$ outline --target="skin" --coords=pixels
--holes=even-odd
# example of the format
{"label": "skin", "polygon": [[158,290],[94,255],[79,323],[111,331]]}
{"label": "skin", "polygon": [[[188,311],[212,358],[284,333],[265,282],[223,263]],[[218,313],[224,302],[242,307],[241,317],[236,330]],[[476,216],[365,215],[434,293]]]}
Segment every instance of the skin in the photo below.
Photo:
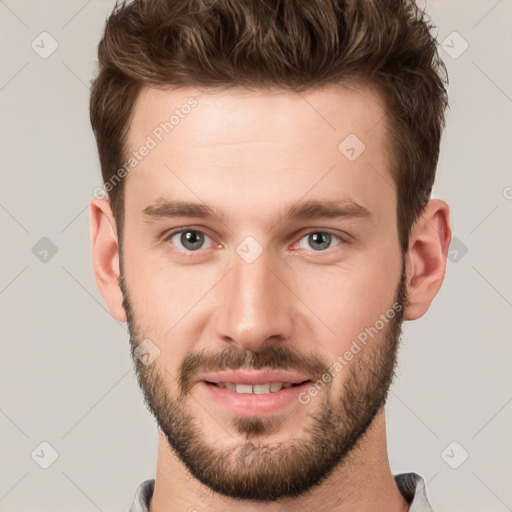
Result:
{"label": "skin", "polygon": [[[380,96],[371,89],[325,88],[297,94],[292,92],[234,90],[220,91],[191,89],[169,90],[143,89],[135,105],[127,141],[130,151],[140,147],[152,130],[192,96],[199,104],[131,171],[125,182],[125,213],[122,268],[116,224],[107,198],[92,200],[90,210],[93,266],[97,284],[112,315],[119,321],[129,320],[133,343],[149,338],[161,351],[145,381],[157,383],[163,407],[171,405],[180,395],[181,364],[188,355],[203,351],[212,357],[226,349],[252,356],[274,345],[331,366],[365,327],[371,326],[394,304],[404,261],[399,247],[396,208],[397,200],[387,143],[386,116]],[[150,512],[169,510],[203,510],[290,511],[300,510],[335,511],[406,511],[409,506],[396,487],[388,462],[384,407],[380,408],[352,450],[322,481],[297,496],[271,501],[240,501],[213,490],[190,474],[161,431],[159,438],[157,474]],[[226,455],[251,439],[260,446],[288,446],[293,439],[300,447],[311,441],[309,430],[327,402],[332,404],[341,419],[350,375],[373,375],[368,369],[371,354],[385,346],[384,328],[367,351],[356,357],[308,405],[297,403],[273,416],[253,432],[211,400],[194,384],[180,405],[198,425],[203,444]],[[412,321],[424,315],[442,284],[451,234],[448,205],[440,200],[431,200],[412,229],[404,265],[408,300],[402,318]],[[292,221],[282,220],[286,207],[308,199],[337,200],[342,197],[368,209],[370,217],[322,218]],[[226,217],[145,219],[142,211],[160,199],[177,199],[212,204]],[[168,239],[171,229],[189,227],[206,234],[205,248],[186,254],[179,235]],[[351,133],[365,143],[365,151],[354,161],[349,161],[337,147]],[[248,264],[235,250],[247,236],[252,236],[263,250],[260,257]],[[321,231],[335,235],[329,248],[320,251],[313,248],[307,235]],[[119,279],[122,270],[125,290],[121,290]],[[127,319],[127,294],[132,317]],[[138,365],[139,379],[144,375],[143,365]],[[251,462],[258,463],[258,451]]]}

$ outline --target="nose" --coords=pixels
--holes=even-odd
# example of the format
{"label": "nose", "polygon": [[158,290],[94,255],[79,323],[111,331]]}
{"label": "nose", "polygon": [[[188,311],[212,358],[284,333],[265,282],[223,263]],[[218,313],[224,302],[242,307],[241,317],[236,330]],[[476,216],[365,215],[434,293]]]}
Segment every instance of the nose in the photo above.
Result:
{"label": "nose", "polygon": [[248,351],[257,351],[269,340],[286,339],[291,337],[293,328],[292,316],[293,300],[293,294],[287,286],[285,280],[271,263],[265,250],[255,261],[249,263],[235,253],[233,259],[234,267],[218,285],[215,298],[217,306],[215,316],[215,326],[217,338],[225,342],[231,342]]}

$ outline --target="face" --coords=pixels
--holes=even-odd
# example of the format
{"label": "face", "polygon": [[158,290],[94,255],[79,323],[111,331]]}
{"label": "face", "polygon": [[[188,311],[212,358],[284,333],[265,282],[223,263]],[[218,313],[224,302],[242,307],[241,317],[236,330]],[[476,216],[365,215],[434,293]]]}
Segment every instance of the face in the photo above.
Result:
{"label": "face", "polygon": [[[383,405],[393,374],[405,300],[405,278],[396,222],[396,192],[387,155],[386,122],[378,95],[370,90],[329,88],[305,93],[258,91],[143,90],[137,101],[127,140],[130,152],[155,141],[126,178],[121,270],[121,284],[137,375],[147,403],[174,453],[197,479],[215,491],[234,498],[264,501],[303,494],[343,464]],[[167,134],[161,126],[175,112],[175,121]],[[150,356],[139,358],[142,349]]]}

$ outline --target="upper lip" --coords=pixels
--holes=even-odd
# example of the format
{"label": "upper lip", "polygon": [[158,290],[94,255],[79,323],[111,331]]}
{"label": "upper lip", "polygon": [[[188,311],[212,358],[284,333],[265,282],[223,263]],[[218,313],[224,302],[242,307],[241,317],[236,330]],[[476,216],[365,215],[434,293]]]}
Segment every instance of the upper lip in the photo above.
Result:
{"label": "upper lip", "polygon": [[304,382],[310,380],[309,376],[287,371],[274,371],[257,370],[253,371],[225,371],[216,373],[200,375],[197,380],[215,383],[230,383],[252,385],[271,383],[286,383],[299,384]]}

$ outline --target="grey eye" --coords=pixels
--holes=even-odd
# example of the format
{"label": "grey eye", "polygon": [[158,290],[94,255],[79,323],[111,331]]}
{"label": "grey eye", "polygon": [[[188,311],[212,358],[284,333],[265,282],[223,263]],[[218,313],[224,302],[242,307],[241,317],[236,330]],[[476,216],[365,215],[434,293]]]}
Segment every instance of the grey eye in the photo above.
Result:
{"label": "grey eye", "polygon": [[304,236],[301,240],[307,239],[307,243],[310,247],[300,247],[310,251],[311,248],[316,251],[322,251],[331,247],[331,243],[333,239],[338,239],[340,244],[342,242],[339,236],[333,235],[329,233],[320,231],[315,231],[317,232],[312,232]]}
{"label": "grey eye", "polygon": [[[199,231],[188,229],[173,233],[175,234],[169,237],[169,241],[181,249],[182,248],[188,251],[196,251],[199,249],[203,248],[206,239],[210,240],[205,234]],[[179,246],[180,243],[182,247]]]}

